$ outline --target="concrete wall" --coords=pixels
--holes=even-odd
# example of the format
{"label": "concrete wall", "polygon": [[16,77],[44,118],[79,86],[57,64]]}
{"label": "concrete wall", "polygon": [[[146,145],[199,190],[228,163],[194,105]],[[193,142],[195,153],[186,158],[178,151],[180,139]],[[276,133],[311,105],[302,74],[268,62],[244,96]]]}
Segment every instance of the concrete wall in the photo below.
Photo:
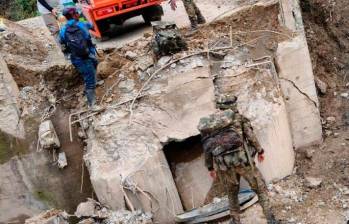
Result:
{"label": "concrete wall", "polygon": [[294,32],[294,37],[290,40],[279,43],[276,57],[281,86],[286,102],[287,111],[290,119],[290,123],[293,137],[294,147],[299,148],[322,142],[322,129],[319,108],[319,104],[315,84],[311,60],[303,26],[300,8],[297,0],[280,0],[281,17],[283,25]]}
{"label": "concrete wall", "polygon": [[289,115],[294,145],[295,148],[301,148],[316,143],[320,143],[322,139],[322,129],[319,110],[319,105],[309,53],[304,37],[298,36],[289,41],[284,42],[279,44],[276,58],[279,72],[278,71],[281,87],[286,101],[287,111]]}

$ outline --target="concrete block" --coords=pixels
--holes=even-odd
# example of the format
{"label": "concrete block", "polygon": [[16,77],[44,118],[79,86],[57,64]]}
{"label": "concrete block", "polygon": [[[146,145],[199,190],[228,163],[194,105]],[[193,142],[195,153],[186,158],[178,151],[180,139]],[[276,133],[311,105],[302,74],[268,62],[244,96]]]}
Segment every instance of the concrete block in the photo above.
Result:
{"label": "concrete block", "polygon": [[[209,77],[209,70],[208,63],[204,62],[202,67],[192,69],[189,64],[184,61],[174,69],[182,70],[181,74],[175,70],[167,71],[157,79],[153,81],[151,87],[146,91],[149,95],[146,102],[137,102],[132,119],[132,124],[129,123],[129,113],[128,108],[121,108],[117,110],[110,110],[103,113],[95,122],[94,131],[89,134],[91,140],[86,154],[84,158],[88,167],[92,183],[99,201],[115,210],[127,207],[121,187],[124,183],[139,187],[142,191],[149,193],[147,198],[138,188],[137,193],[124,189],[136,209],[142,208],[145,212],[154,212],[154,221],[160,223],[173,223],[175,214],[183,212],[183,206],[174,179],[163,151],[163,145],[172,141],[182,141],[192,136],[198,135],[197,125],[201,117],[214,113],[215,107],[212,81]],[[198,196],[198,200],[204,200]]]}
{"label": "concrete block", "polygon": [[311,61],[307,45],[304,36],[300,35],[291,40],[279,43],[276,58],[278,69],[278,73],[283,94],[286,100],[286,105],[291,127],[294,147],[299,148],[307,146],[316,143],[320,143],[322,140],[322,129],[319,110],[319,104],[315,84]]}
{"label": "concrete block", "polygon": [[22,138],[23,139],[25,135],[23,123],[20,119],[20,112],[18,106],[18,96],[19,92],[18,87],[11,74],[8,69],[7,65],[0,54],[0,131],[4,132],[18,138]]}

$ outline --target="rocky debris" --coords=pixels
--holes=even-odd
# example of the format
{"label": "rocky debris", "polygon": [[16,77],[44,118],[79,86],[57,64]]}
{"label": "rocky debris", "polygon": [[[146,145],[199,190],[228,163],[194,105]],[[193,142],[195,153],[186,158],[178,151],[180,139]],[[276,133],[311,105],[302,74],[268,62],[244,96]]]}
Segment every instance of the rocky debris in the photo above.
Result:
{"label": "rocky debris", "polygon": [[310,188],[316,188],[320,187],[323,181],[321,178],[309,177],[305,177],[306,182],[305,183],[306,186]]}
{"label": "rocky debris", "polygon": [[165,65],[170,62],[172,57],[170,56],[164,56],[160,58],[157,62],[157,66],[160,67],[164,66]]}
{"label": "rocky debris", "polygon": [[129,93],[133,91],[134,91],[135,82],[131,79],[127,79],[125,80],[120,82],[119,87],[120,91],[124,93]]}
{"label": "rocky debris", "polygon": [[42,62],[46,59],[47,53],[46,49],[41,42],[37,41],[37,37],[30,31],[24,27],[15,23],[2,18],[3,23],[5,27],[5,31],[0,33],[0,51],[3,55],[6,61],[19,60],[17,61],[23,60],[22,63],[28,63],[33,62],[35,63]]}
{"label": "rocky debris", "polygon": [[94,218],[99,218],[104,219],[108,217],[108,209],[103,206],[98,202],[94,200],[89,198],[88,201],[84,202],[79,204],[75,213],[75,217],[76,216],[79,218],[89,217]]}
{"label": "rocky debris", "polygon": [[39,73],[43,73],[48,67],[48,52],[43,41],[39,40],[38,36],[34,35],[30,30],[22,26],[7,20],[5,20],[6,30],[0,33],[0,54],[2,55],[18,85],[21,86],[32,85],[38,81],[39,77]]}
{"label": "rocky debris", "polygon": [[332,123],[336,122],[336,118],[332,116],[328,117],[327,116],[326,121]]}
{"label": "rocky debris", "polygon": [[321,94],[326,94],[327,92],[328,85],[318,77],[315,77],[315,83],[318,90]]}
{"label": "rocky debris", "polygon": [[153,224],[152,217],[153,216],[149,213],[144,213],[139,210],[132,212],[125,210],[119,210],[121,211],[111,212],[111,213],[109,217],[102,223],[105,224]]}
{"label": "rocky debris", "polygon": [[38,132],[40,146],[44,149],[55,149],[60,148],[61,145],[58,137],[55,130],[51,120],[47,120],[43,122],[42,122],[39,127],[39,134]]}
{"label": "rocky debris", "polygon": [[149,213],[144,213],[139,210],[133,212],[124,210],[113,211],[103,206],[99,203],[92,199],[88,199],[88,201],[80,204],[76,210],[75,215],[79,218],[84,218],[78,224],[152,224],[152,215]]}
{"label": "rocky debris", "polygon": [[181,36],[180,32],[177,27],[175,23],[169,22],[154,22],[152,23],[153,27],[154,37],[152,41],[152,45],[153,51],[156,57],[160,58],[159,57],[167,55],[171,55],[181,51],[187,49],[187,45],[183,38]]}
{"label": "rocky debris", "polygon": [[139,70],[144,72],[145,71],[151,66],[152,66],[154,62],[153,58],[149,55],[145,55],[138,57],[135,64],[135,69]]}
{"label": "rocky debris", "polygon": [[131,51],[127,51],[125,54],[125,57],[130,60],[135,60],[137,57],[138,56],[137,53]]}
{"label": "rocky debris", "polygon": [[68,215],[66,212],[59,210],[55,209],[51,209],[51,210],[44,212],[25,221],[25,224],[69,224],[68,219]]}
{"label": "rocky debris", "polygon": [[110,54],[103,60],[98,64],[97,70],[97,74],[100,78],[105,79],[112,75],[116,75],[118,71],[120,71],[124,65],[128,63],[129,61],[123,57],[116,53],[111,53],[113,54]]}

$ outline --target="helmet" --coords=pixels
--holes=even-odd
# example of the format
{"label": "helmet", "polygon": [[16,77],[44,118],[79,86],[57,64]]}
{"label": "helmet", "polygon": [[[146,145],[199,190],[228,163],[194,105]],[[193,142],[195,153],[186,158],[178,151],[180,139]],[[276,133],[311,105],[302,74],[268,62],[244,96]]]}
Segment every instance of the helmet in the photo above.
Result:
{"label": "helmet", "polygon": [[222,95],[217,96],[216,100],[216,104],[217,108],[222,109],[231,109],[235,112],[237,109],[237,96],[233,95],[224,95],[220,94]]}
{"label": "helmet", "polygon": [[67,16],[69,17],[70,15],[70,17],[79,12],[77,10],[75,7],[67,7],[65,8],[64,8],[63,12],[63,16],[67,17]]}

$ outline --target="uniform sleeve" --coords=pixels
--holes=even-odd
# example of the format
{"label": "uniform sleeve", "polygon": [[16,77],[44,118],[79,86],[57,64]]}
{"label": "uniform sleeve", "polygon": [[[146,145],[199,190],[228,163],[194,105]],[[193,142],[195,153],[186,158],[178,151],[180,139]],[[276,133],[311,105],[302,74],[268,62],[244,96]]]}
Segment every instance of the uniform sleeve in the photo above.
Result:
{"label": "uniform sleeve", "polygon": [[213,157],[208,141],[210,140],[205,140],[207,141],[203,141],[203,146],[205,157],[205,165],[209,171],[210,171],[214,170],[213,161]]}
{"label": "uniform sleeve", "polygon": [[243,118],[243,131],[245,136],[251,145],[256,149],[259,154],[264,152],[264,151],[259,142],[253,130],[253,128],[250,122],[247,118]]}

